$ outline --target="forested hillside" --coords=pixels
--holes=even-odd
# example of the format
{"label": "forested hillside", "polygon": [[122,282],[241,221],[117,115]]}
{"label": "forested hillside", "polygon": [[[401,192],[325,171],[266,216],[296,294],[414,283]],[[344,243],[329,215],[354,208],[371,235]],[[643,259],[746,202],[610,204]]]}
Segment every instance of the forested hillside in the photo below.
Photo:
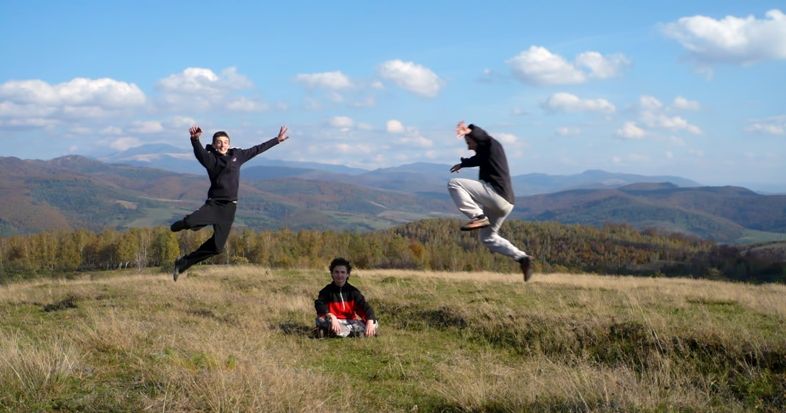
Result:
{"label": "forested hillside", "polygon": [[[654,231],[639,231],[628,225],[606,225],[602,227],[525,222],[512,220],[503,227],[502,234],[536,258],[536,272],[588,272],[607,274],[680,276],[760,282],[769,281],[786,282],[786,245],[772,244],[749,247],[718,246],[711,242],[678,234],[665,234]],[[287,229],[256,232],[249,229],[234,231],[224,253],[206,263],[251,263],[277,268],[321,268],[334,256],[346,256],[360,268],[382,268],[457,271],[487,270],[501,272],[517,272],[518,268],[515,262],[503,256],[491,254],[479,241],[477,233],[459,232],[460,221],[448,219],[429,219],[371,232],[347,232],[303,230],[295,232]],[[0,277],[4,280],[48,275],[61,272],[132,267],[160,267],[167,271],[180,252],[193,250],[212,234],[210,230],[171,233],[166,227],[133,228],[125,232],[107,230],[99,233],[85,230],[51,232],[0,238]]]}

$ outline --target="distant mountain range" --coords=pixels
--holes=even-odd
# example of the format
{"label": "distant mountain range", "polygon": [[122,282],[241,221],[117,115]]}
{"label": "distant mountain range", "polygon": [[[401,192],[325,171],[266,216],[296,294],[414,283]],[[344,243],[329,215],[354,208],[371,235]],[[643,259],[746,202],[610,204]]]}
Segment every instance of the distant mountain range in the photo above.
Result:
{"label": "distant mountain range", "polygon": [[[166,225],[199,207],[203,202],[209,184],[204,172],[190,153],[168,152],[172,147],[159,146],[160,157],[154,159],[144,150],[124,152],[123,163],[145,164],[151,167],[104,162],[79,156],[68,156],[47,161],[0,158],[0,235],[82,227],[93,229]],[[511,218],[595,225],[611,222],[624,222],[639,228],[655,228],[683,233],[724,242],[736,242],[786,239],[786,196],[763,195],[738,187],[707,187],[679,177],[655,177],[587,170],[583,174],[560,176],[537,174],[520,175],[512,178],[519,198]],[[477,177],[475,168],[450,175],[448,165],[418,163],[369,171],[341,166],[265,160],[259,157],[246,165],[242,172],[236,227],[264,228],[373,230],[428,217],[459,215],[446,191],[446,181],[453,176]],[[186,169],[190,174],[160,168]]]}
{"label": "distant mountain range", "polygon": [[[449,172],[451,165],[420,162],[393,167],[370,170],[321,163],[271,160],[263,156],[244,167],[243,179],[276,179],[289,177],[295,178],[336,181],[382,189],[410,192],[428,192],[445,193],[447,179],[458,176],[476,178],[477,169],[465,169],[454,175]],[[613,173],[600,170],[589,170],[580,174],[568,175],[552,175],[532,173],[512,177],[514,189],[517,196],[544,194],[573,189],[592,188],[615,188],[636,183],[652,183],[669,182],[681,187],[699,187],[699,183],[684,178],[673,176],[649,176],[633,174]],[[136,147],[100,159],[105,162],[160,169],[176,172],[203,174],[204,170],[195,160],[190,148],[159,144]]]}

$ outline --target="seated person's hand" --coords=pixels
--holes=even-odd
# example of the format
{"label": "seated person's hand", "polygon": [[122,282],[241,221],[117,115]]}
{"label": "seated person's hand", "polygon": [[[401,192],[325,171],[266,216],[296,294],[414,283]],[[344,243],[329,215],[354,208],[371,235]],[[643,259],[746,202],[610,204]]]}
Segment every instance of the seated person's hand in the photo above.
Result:
{"label": "seated person's hand", "polygon": [[366,324],[365,335],[365,336],[369,337],[377,335],[376,334],[376,323],[372,320],[367,320]]}

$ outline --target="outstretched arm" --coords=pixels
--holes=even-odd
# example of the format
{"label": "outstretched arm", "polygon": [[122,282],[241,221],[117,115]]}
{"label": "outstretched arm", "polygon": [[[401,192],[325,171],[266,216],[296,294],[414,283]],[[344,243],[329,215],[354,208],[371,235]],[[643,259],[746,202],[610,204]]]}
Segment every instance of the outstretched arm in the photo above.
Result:
{"label": "outstretched arm", "polygon": [[285,125],[280,128],[278,135],[274,138],[260,144],[247,149],[238,150],[238,154],[242,154],[242,162],[245,162],[256,156],[261,153],[286,140],[289,138],[287,133],[288,129]]}

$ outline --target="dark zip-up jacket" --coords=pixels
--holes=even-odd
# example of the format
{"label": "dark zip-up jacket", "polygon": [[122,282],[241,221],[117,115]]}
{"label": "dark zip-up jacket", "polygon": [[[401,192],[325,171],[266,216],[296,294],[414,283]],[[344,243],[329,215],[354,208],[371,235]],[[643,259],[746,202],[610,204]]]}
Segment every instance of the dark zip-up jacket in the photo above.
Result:
{"label": "dark zip-up jacket", "polygon": [[498,194],[512,204],[516,203],[511,181],[507,159],[503,148],[501,144],[480,127],[470,124],[469,127],[472,131],[467,135],[477,143],[476,154],[469,158],[461,158],[461,167],[479,167],[479,180],[483,181],[491,185]]}
{"label": "dark zip-up jacket", "polygon": [[196,159],[206,168],[211,184],[208,193],[208,199],[228,201],[237,201],[239,184],[240,168],[242,164],[279,143],[278,138],[273,138],[261,144],[252,147],[248,149],[232,148],[223,156],[216,151],[210,143],[203,148],[198,138],[192,138],[191,141]]}
{"label": "dark zip-up jacket", "polygon": [[358,289],[347,282],[343,287],[338,287],[335,283],[331,282],[319,292],[318,298],[315,302],[316,311],[319,317],[324,317],[328,312],[340,319],[355,319],[357,314],[363,321],[373,320],[377,320],[372,308],[366,301],[364,297]]}

